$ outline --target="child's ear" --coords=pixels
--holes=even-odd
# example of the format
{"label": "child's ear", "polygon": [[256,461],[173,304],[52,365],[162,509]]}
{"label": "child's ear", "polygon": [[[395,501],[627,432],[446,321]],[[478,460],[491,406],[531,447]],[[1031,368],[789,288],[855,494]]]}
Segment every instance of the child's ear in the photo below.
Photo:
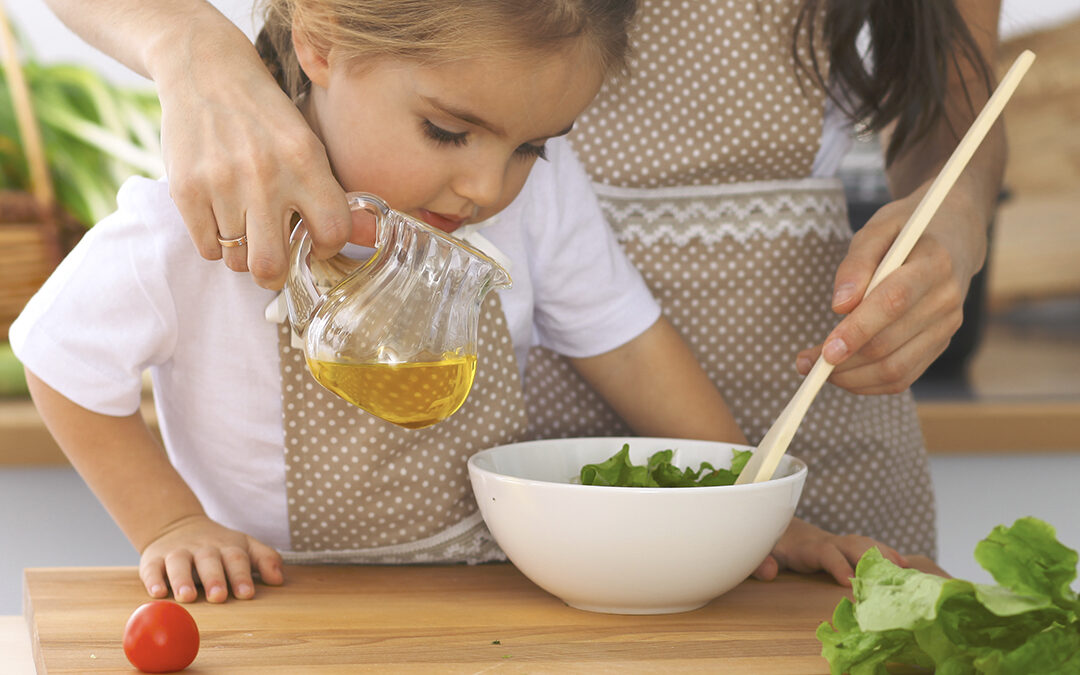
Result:
{"label": "child's ear", "polygon": [[329,81],[329,65],[327,56],[314,46],[308,38],[306,33],[294,22],[292,33],[292,43],[300,66],[312,84],[326,89]]}

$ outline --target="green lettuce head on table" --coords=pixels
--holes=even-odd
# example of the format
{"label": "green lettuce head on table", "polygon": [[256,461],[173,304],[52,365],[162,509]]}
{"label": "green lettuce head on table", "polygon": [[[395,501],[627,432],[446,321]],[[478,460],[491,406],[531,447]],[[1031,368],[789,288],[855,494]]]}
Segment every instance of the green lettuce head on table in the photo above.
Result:
{"label": "green lettuce head on table", "polygon": [[886,664],[907,664],[933,669],[939,675],[982,673],[997,675],[1080,674],[1080,600],[1070,586],[1077,576],[1077,553],[1059,542],[1051,525],[1034,518],[1022,518],[1011,527],[999,526],[975,547],[975,560],[992,575],[998,585],[983,585],[902,568],[885,559],[876,548],[868,551],[858,563],[853,584],[854,603],[844,597],[835,609],[831,625],[825,621],[816,633],[833,674],[876,675],[888,673]]}

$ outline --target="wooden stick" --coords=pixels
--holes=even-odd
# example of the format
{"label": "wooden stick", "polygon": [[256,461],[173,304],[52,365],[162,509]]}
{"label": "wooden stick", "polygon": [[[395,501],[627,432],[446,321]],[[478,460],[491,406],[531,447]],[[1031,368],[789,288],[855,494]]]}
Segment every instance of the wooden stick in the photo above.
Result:
{"label": "wooden stick", "polygon": [[0,1],[0,58],[6,70],[18,129],[22,138],[30,176],[31,190],[38,202],[43,214],[51,217],[54,200],[54,191],[52,181],[49,174],[43,142],[34,112],[29,89],[24,77],[19,59],[14,36],[11,31],[4,5]]}
{"label": "wooden stick", "polygon": [[[1034,60],[1035,55],[1026,49],[1017,58],[955,149],[878,266],[866,290],[866,296],[888,275],[903,263],[944,199],[995,122]],[[762,439],[753,456],[739,476],[736,484],[765,481],[771,478],[814,398],[835,367],[820,356],[792,398]]]}

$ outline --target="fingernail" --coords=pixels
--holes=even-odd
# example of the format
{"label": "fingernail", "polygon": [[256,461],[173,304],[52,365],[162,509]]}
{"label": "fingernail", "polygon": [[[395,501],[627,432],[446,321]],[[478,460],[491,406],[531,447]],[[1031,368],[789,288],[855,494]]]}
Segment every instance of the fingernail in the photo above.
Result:
{"label": "fingernail", "polygon": [[808,373],[812,366],[812,361],[807,357],[798,357],[796,364],[797,372],[804,375]]}
{"label": "fingernail", "polygon": [[154,584],[150,590],[151,595],[156,597],[161,595],[165,590],[163,585],[159,584]]}
{"label": "fingernail", "polygon": [[184,585],[179,588],[176,594],[178,598],[184,598],[193,596],[195,592],[194,588],[190,586]]}
{"label": "fingernail", "polygon": [[832,301],[832,305],[835,307],[844,303],[851,299],[854,295],[855,289],[854,284],[850,283],[844,283],[836,288],[834,294]]}
{"label": "fingernail", "polygon": [[249,595],[253,590],[250,584],[242,583],[237,586],[236,591],[237,595],[244,596]]}
{"label": "fingernail", "polygon": [[825,344],[823,351],[823,355],[828,362],[835,365],[840,360],[847,354],[848,350],[846,343],[840,338],[834,338]]}

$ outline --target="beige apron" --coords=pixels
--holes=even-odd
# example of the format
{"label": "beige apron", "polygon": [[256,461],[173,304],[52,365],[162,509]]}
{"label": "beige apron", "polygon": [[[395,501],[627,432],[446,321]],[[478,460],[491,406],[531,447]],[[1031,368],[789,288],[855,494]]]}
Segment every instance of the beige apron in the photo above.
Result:
{"label": "beige apron", "polygon": [[301,349],[292,348],[288,323],[279,327],[282,378],[287,497],[291,550],[282,553],[287,562],[323,563],[334,562],[394,564],[411,563],[481,562],[506,559],[483,524],[471,489],[466,462],[473,453],[495,445],[522,440],[526,426],[518,366],[497,292],[484,299],[479,326],[477,370],[472,390],[462,407],[451,417],[429,428],[407,430],[368,414],[322,388],[309,374]]}
{"label": "beige apron", "polygon": [[[606,89],[577,124],[572,139],[591,176],[606,214],[621,244],[723,395],[751,443],[757,443],[800,384],[793,361],[797,352],[819,342],[839,320],[830,309],[833,276],[851,238],[840,181],[807,178],[820,143],[824,94],[796,75],[789,47],[796,1],[780,0],[663,3],[645,0],[634,41],[638,56],[631,80]],[[922,437],[911,395],[856,396],[827,383],[811,407],[788,452],[809,462],[810,471],[797,515],[832,532],[870,535],[907,553],[935,554],[933,498]],[[547,350],[533,349],[525,378],[531,437],[625,434],[629,431],[561,358]],[[810,52],[804,38],[799,47],[805,58]]]}

